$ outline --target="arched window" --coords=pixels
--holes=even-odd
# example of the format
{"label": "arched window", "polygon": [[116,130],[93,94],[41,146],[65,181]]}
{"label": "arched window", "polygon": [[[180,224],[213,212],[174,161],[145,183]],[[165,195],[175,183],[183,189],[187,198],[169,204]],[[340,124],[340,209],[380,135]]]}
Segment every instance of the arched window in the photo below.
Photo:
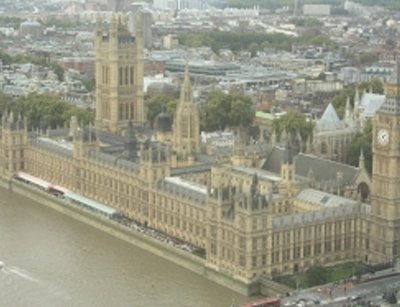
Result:
{"label": "arched window", "polygon": [[321,144],[321,154],[327,154],[327,145],[325,141],[324,140]]}
{"label": "arched window", "polygon": [[363,202],[367,202],[370,194],[370,189],[368,185],[364,182],[363,182],[359,184],[357,188],[357,191],[361,197],[361,201]]}
{"label": "arched window", "polygon": [[121,85],[123,84],[123,69],[121,66],[119,69],[119,80],[118,84]]}

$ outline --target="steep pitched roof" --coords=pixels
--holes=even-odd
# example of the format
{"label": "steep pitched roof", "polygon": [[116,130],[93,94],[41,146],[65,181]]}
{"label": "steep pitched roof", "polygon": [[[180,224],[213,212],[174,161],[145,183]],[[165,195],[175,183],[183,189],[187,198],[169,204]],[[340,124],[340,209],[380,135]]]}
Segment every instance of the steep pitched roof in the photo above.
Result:
{"label": "steep pitched roof", "polygon": [[373,117],[378,109],[381,107],[385,100],[385,95],[376,94],[372,93],[366,93],[362,96],[361,101],[361,105],[363,109],[363,113],[362,111],[363,116],[368,117]]}
{"label": "steep pitched roof", "polygon": [[325,110],[321,118],[317,121],[316,126],[316,130],[319,131],[324,131],[331,130],[342,129],[343,127],[342,121],[339,118],[332,104],[330,103]]}
{"label": "steep pitched roof", "polygon": [[399,89],[400,81],[400,61],[398,60],[396,64],[396,67],[391,76],[387,82],[387,84],[392,85],[396,85],[396,92],[392,95],[387,95],[386,99],[385,100],[381,107],[379,108],[378,113],[388,114],[395,115],[400,115],[400,93]]}
{"label": "steep pitched roof", "polygon": [[325,208],[332,207],[337,207],[343,205],[354,205],[358,203],[353,200],[339,196],[328,193],[321,191],[308,188],[310,189],[304,189],[299,192],[296,197],[297,199],[311,203]]}
{"label": "steep pitched roof", "polygon": [[[298,153],[294,158],[295,164],[295,172],[297,176],[307,177],[311,169],[315,179],[318,182],[336,181],[337,172],[341,172],[343,175],[343,182],[348,183],[352,183],[355,179],[358,173],[358,168],[348,165],[321,158],[316,156],[302,153]],[[279,174],[280,172],[281,162],[283,161],[285,149],[275,146],[266,160],[262,168],[268,171]]]}

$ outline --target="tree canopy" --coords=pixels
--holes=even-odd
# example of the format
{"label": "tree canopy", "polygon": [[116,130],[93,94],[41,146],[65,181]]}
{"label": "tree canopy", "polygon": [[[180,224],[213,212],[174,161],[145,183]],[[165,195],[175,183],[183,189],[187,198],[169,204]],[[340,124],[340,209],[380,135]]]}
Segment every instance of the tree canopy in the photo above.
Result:
{"label": "tree canopy", "polygon": [[[291,110],[281,117],[274,120],[273,123],[273,128],[279,141],[284,130],[288,136],[289,140],[288,141],[292,144],[298,143],[299,141],[302,143],[297,145],[302,146],[302,149],[305,149],[306,143],[309,138],[312,139],[313,135],[313,124],[311,121],[307,121],[306,117],[304,115],[292,110]],[[300,140],[297,138],[300,136]]]}
{"label": "tree canopy", "polygon": [[[267,1],[263,0],[249,0],[245,1],[239,0],[228,0],[229,6],[238,7],[252,7],[255,5],[259,5],[261,8],[274,9],[280,8],[284,6],[288,6],[293,9],[294,4],[294,0],[271,0]],[[397,0],[355,0],[353,1],[363,5],[372,6],[379,6],[387,8],[393,10],[400,10],[400,2]],[[302,4],[330,4],[335,6],[340,7],[342,3],[342,0],[302,0]]]}
{"label": "tree canopy", "polygon": [[[333,99],[332,103],[337,112],[340,118],[344,116],[347,99],[349,96],[351,105],[354,106],[355,85],[351,85],[341,90]],[[373,93],[379,94],[383,94],[384,91],[382,82],[378,79],[374,79],[369,82],[365,81],[357,85],[359,91],[360,99],[364,90],[368,90],[372,89]]]}
{"label": "tree canopy", "polygon": [[18,29],[20,25],[20,24],[25,20],[18,17],[12,16],[0,16],[0,25],[2,26],[11,27],[15,29]]}
{"label": "tree canopy", "polygon": [[61,127],[68,123],[72,115],[77,116],[79,122],[86,124],[94,121],[94,113],[87,110],[70,105],[56,97],[49,95],[33,93],[26,96],[23,96],[15,100],[8,96],[0,92],[0,112],[1,116],[6,110],[12,111],[16,114],[20,114],[26,118],[27,118],[29,129],[48,128],[53,128]]}
{"label": "tree canopy", "polygon": [[217,31],[213,32],[191,33],[181,33],[178,37],[180,44],[190,47],[197,47],[206,46],[211,48],[214,52],[218,53],[220,49],[229,49],[234,52],[249,50],[253,55],[257,51],[267,46],[273,48],[281,50],[291,50],[293,44],[298,45],[324,45],[332,48],[336,48],[337,44],[328,37],[323,35],[310,34],[306,33],[299,37],[295,37],[279,33],[248,33],[228,32]]}
{"label": "tree canopy", "polygon": [[288,21],[291,23],[295,25],[296,26],[303,26],[301,27],[310,26],[323,26],[323,22],[319,20],[316,18],[292,18]]}
{"label": "tree canopy", "polygon": [[147,115],[147,119],[150,123],[152,126],[154,123],[154,121],[156,117],[162,110],[162,106],[165,105],[167,106],[167,110],[169,114],[173,117],[178,103],[178,97],[175,95],[168,95],[162,94],[164,95],[159,95],[146,99]]}
{"label": "tree canopy", "polygon": [[397,0],[353,0],[363,5],[372,6],[378,6],[387,8],[391,10],[400,10],[400,2]]}
{"label": "tree canopy", "polygon": [[[245,1],[239,0],[228,0],[228,6],[241,8],[250,7],[257,5],[261,8],[269,9],[273,10],[284,7],[289,7],[291,11],[294,7],[294,0],[267,0],[269,1],[261,0],[249,0]],[[352,0],[355,2],[359,3],[363,5],[372,6],[378,6],[386,8],[392,10],[400,10],[400,2],[397,0]],[[329,4],[333,5],[332,12],[333,13],[337,10],[341,9],[343,0],[302,0],[302,4]],[[343,8],[340,12],[344,12]]]}
{"label": "tree canopy", "polygon": [[12,63],[13,63],[13,59],[9,54],[2,50],[0,50],[0,59],[4,65],[8,65]]}
{"label": "tree canopy", "polygon": [[96,81],[94,77],[90,77],[85,75],[81,78],[82,85],[83,84],[88,92],[91,92],[95,90]]}
{"label": "tree canopy", "polygon": [[203,129],[207,131],[222,130],[228,127],[248,127],[253,121],[255,115],[255,111],[251,100],[249,97],[236,92],[229,93],[227,94],[218,90],[210,92],[208,99],[203,120]]}
{"label": "tree canopy", "polygon": [[65,18],[66,17],[61,18],[57,17],[50,17],[40,21],[45,27],[49,27],[54,26],[58,28],[75,28],[80,26],[84,23],[83,22],[71,19]]}
{"label": "tree canopy", "polygon": [[47,57],[43,56],[33,55],[23,55],[21,54],[13,56],[9,54],[2,50],[0,50],[0,59],[3,63],[5,65],[9,65],[15,63],[31,63],[33,64],[51,68],[57,76],[60,82],[64,79],[64,70],[58,63],[51,61],[49,61]]}
{"label": "tree canopy", "polygon": [[[273,9],[282,8],[280,7],[288,6],[293,8],[294,4],[294,0],[271,0],[267,1],[263,0],[249,0],[245,1],[239,0],[228,0],[229,6],[238,7],[253,7],[254,5],[258,5],[262,8]],[[304,4],[325,4],[340,5],[342,0],[302,0],[303,5]],[[383,1],[385,0],[380,0]]]}
{"label": "tree canopy", "polygon": [[347,153],[348,163],[358,167],[360,154],[362,149],[364,155],[364,159],[365,166],[369,173],[373,172],[372,171],[372,122],[368,121],[363,131],[358,133],[354,135],[349,144],[347,148]]}
{"label": "tree canopy", "polygon": [[310,286],[314,286],[324,284],[328,282],[330,277],[329,270],[324,267],[316,266],[308,269],[305,274],[306,280],[308,285]]}

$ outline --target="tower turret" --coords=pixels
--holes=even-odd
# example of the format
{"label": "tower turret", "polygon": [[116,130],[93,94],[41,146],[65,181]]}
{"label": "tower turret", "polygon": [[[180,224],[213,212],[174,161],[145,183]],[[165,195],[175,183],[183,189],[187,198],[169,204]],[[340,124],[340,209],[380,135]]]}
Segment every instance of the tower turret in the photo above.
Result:
{"label": "tower turret", "polygon": [[11,177],[20,171],[24,171],[26,167],[25,159],[28,146],[28,136],[27,121],[20,114],[16,119],[12,111],[7,114],[3,114],[2,122],[2,126],[0,130],[0,174]]}
{"label": "tower turret", "polygon": [[74,135],[73,144],[73,156],[77,159],[81,159],[87,155],[89,151],[93,149],[98,150],[99,148],[99,144],[96,133],[95,128],[94,130],[90,123],[89,127],[82,127],[84,128],[78,127]]}
{"label": "tower turret", "polygon": [[176,153],[178,161],[188,161],[193,160],[195,153],[200,152],[200,126],[199,113],[197,108],[193,103],[193,99],[192,88],[190,80],[188,66],[186,66],[184,77],[184,80],[181,87],[180,100],[178,105],[174,122],[174,129],[173,148]]}
{"label": "tower turret", "polygon": [[289,195],[289,196],[294,194],[295,192],[295,165],[293,157],[293,151],[292,147],[289,143],[285,150],[282,162],[281,163],[281,179],[280,192],[283,194]]}
{"label": "tower turret", "polygon": [[169,149],[159,144],[149,144],[147,145],[142,145],[140,149],[140,176],[146,183],[151,184],[155,183],[156,181],[166,177],[170,176]]}
{"label": "tower turret", "polygon": [[347,121],[351,121],[352,119],[352,113],[350,101],[350,97],[347,97],[347,99],[345,109],[345,120]]}
{"label": "tower turret", "polygon": [[354,100],[354,110],[353,112],[355,116],[358,116],[360,109],[361,103],[359,93],[358,87],[356,85]]}
{"label": "tower turret", "polygon": [[105,130],[118,134],[124,134],[128,126],[129,119],[133,119],[134,125],[140,125],[144,124],[143,86],[143,46],[138,39],[131,35],[123,18],[112,12],[108,31],[103,33],[101,18],[98,18],[96,25],[96,129]]}

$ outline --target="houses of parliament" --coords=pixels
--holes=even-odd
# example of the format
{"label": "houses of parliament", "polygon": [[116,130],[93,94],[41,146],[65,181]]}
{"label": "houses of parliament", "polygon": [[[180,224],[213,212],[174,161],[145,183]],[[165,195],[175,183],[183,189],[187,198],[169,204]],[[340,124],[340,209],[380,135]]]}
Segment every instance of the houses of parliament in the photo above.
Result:
{"label": "houses of parliament", "polygon": [[1,120],[0,139],[0,172],[3,177],[11,177],[22,171],[66,188],[76,193],[114,208],[127,217],[205,250],[207,266],[245,284],[252,284],[261,279],[303,271],[313,266],[327,266],[351,261],[371,264],[386,263],[395,264],[400,256],[400,86],[398,70],[385,87],[386,99],[373,121],[373,174],[366,172],[362,151],[358,168],[300,152],[294,154],[290,146],[284,148],[266,143],[247,144],[243,137],[238,136],[232,150],[215,151],[212,155],[204,153],[200,145],[199,113],[193,98],[189,70],[185,72],[181,87],[179,103],[173,120],[164,110],[157,116],[154,130],[145,127],[145,108],[143,100],[143,43],[140,26],[133,37],[129,32],[122,17],[113,15],[107,28],[98,18],[96,30],[96,117],[94,126],[82,127],[73,116],[68,129],[49,130],[45,133],[32,133],[22,117],[12,113],[4,114]]}

